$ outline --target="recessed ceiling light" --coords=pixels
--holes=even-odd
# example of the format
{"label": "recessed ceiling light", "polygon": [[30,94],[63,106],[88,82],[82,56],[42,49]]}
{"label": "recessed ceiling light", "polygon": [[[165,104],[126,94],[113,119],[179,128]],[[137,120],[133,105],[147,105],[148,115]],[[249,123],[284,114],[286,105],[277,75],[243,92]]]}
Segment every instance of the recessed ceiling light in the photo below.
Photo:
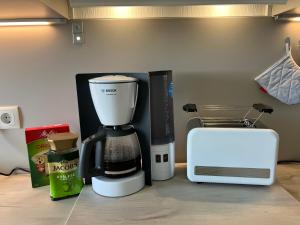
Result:
{"label": "recessed ceiling light", "polygon": [[61,24],[66,23],[66,20],[64,19],[10,19],[4,20],[0,19],[0,26],[42,26],[56,24]]}

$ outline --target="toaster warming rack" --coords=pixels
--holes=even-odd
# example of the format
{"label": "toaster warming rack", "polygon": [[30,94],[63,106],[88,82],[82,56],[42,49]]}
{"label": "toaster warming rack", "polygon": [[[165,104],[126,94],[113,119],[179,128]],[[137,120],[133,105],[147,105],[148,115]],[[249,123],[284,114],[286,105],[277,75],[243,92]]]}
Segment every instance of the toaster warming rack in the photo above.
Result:
{"label": "toaster warming rack", "polygon": [[[198,121],[198,127],[222,127],[227,128],[231,127],[240,128],[259,128],[263,125],[258,123],[259,121],[266,112],[270,114],[273,112],[273,108],[264,104],[259,103],[251,105],[253,107],[237,106],[215,105],[204,105],[200,107],[200,113],[198,110],[196,105],[190,103],[183,106],[183,110],[190,113],[197,113],[195,117],[190,120]],[[204,113],[208,111],[215,113],[213,114],[217,114],[224,113],[221,117],[212,116],[208,117]],[[236,115],[229,117],[223,115],[229,112],[237,112],[238,116]],[[257,114],[253,119],[249,117],[257,110]]]}

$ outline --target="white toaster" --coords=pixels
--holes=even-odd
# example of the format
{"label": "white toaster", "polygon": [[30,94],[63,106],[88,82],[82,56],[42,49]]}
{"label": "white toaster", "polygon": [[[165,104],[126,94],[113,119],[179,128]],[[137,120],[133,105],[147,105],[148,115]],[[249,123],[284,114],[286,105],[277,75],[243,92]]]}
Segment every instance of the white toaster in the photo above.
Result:
{"label": "white toaster", "polygon": [[217,128],[197,127],[190,130],[187,137],[187,176],[190,181],[195,182],[223,183],[238,184],[261,185],[270,185],[274,183],[276,170],[279,138],[278,134],[274,130],[270,129],[240,128]]}

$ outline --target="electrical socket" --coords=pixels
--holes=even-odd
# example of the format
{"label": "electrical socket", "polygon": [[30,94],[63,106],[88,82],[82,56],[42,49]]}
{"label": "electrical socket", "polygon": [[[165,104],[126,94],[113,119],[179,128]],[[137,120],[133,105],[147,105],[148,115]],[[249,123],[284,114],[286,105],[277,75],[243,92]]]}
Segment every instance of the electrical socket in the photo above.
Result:
{"label": "electrical socket", "polygon": [[0,106],[0,129],[9,129],[20,128],[20,122],[19,107],[15,105],[11,105],[13,106]]}
{"label": "electrical socket", "polygon": [[73,44],[78,44],[79,45],[84,43],[84,37],[83,33],[76,33],[78,34],[73,34]]}
{"label": "electrical socket", "polygon": [[72,33],[74,34],[83,33],[83,22],[81,21],[73,21],[72,24]]}
{"label": "electrical socket", "polygon": [[73,40],[73,44],[80,45],[84,43],[84,39],[83,22],[81,21],[73,21],[72,24],[72,30]]}

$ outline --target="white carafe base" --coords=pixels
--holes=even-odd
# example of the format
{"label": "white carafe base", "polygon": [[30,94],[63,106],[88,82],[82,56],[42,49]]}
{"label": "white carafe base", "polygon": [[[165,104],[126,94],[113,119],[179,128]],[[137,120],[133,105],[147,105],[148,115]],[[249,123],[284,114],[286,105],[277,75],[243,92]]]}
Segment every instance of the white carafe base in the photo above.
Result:
{"label": "white carafe base", "polygon": [[[157,145],[151,145],[151,172],[152,180],[158,180],[156,181],[162,180],[166,180],[171,178],[174,176],[175,166],[175,146],[174,141],[170,143]],[[165,154],[167,156],[167,160],[163,159]],[[157,159],[158,156],[158,161]]]}
{"label": "white carafe base", "polygon": [[95,192],[100,195],[108,197],[120,197],[130,195],[136,192],[137,192],[143,188],[145,184],[145,175],[143,169],[135,174],[127,177],[121,178],[110,178],[102,176],[94,177],[92,177],[92,187],[94,191]]}

